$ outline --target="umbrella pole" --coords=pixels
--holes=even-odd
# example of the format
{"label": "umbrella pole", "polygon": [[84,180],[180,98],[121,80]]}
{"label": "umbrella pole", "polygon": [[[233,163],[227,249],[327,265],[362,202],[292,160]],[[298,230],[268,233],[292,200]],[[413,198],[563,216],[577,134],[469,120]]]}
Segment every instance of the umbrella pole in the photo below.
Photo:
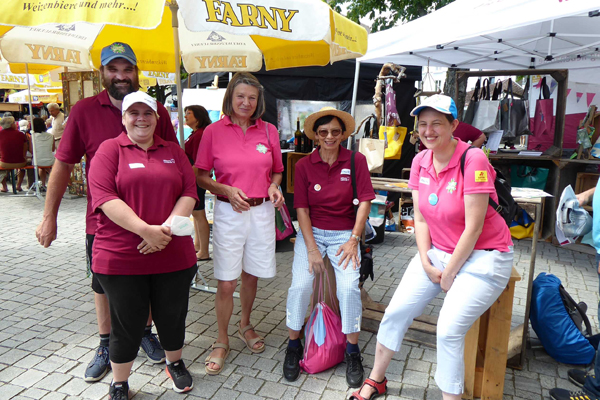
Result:
{"label": "umbrella pole", "polygon": [[182,105],[182,93],[181,72],[180,49],[180,45],[178,31],[178,17],[177,19],[178,6],[175,0],[174,0],[168,4],[172,14],[172,22],[174,41],[175,52],[176,80],[176,87],[178,107],[178,126],[180,146],[184,149],[184,142],[185,144],[184,135],[183,110]]}
{"label": "umbrella pole", "polygon": [[[351,113],[352,117],[356,119],[356,109],[357,95],[359,79],[360,69],[360,61],[356,60],[355,69],[355,73],[353,91],[351,109]],[[347,142],[347,148],[350,149],[352,144],[353,139],[349,139]]]}
{"label": "umbrella pole", "polygon": [[[42,201],[42,197],[39,191],[39,187],[38,183],[39,181],[38,174],[37,161],[35,149],[36,144],[35,143],[35,138],[32,131],[30,132],[32,140],[32,150],[31,148],[34,171],[34,178],[35,182],[33,184],[35,187],[35,195]],[[27,81],[28,89],[28,99],[30,119],[31,128],[33,129],[33,112],[31,98],[31,87],[28,68],[28,63],[25,63]],[[28,194],[31,189],[30,187]]]}

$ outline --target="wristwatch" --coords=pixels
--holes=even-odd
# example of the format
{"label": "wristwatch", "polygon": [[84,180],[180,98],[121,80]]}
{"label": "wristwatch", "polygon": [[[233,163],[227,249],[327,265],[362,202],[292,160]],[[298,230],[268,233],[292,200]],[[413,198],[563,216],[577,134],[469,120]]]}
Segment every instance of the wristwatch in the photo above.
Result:
{"label": "wristwatch", "polygon": [[357,235],[352,234],[351,237],[352,238],[356,239],[357,242],[360,242],[361,241],[361,237]]}

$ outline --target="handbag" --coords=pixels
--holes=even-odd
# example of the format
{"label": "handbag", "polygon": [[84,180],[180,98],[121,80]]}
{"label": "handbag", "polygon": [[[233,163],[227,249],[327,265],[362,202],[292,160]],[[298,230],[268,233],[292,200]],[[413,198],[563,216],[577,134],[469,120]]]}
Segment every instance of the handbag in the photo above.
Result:
{"label": "handbag", "polygon": [[385,143],[385,148],[384,157],[386,160],[393,159],[399,160],[401,158],[402,150],[402,146],[404,142],[407,132],[407,128],[402,126],[380,126],[379,131],[379,140],[383,140]]}
{"label": "handbag", "polygon": [[511,165],[511,187],[520,187],[533,188],[543,190],[545,190],[546,183],[550,169],[544,168],[540,168],[523,165]]}
{"label": "handbag", "polygon": [[534,226],[535,222],[531,217],[523,208],[517,216],[512,222],[510,228],[511,236],[516,239],[520,239],[529,238],[533,237]]}
{"label": "handbag", "polygon": [[485,90],[482,90],[482,99],[480,99],[479,104],[475,113],[472,125],[485,133],[490,133],[501,129],[500,118],[500,101],[492,98],[490,92],[489,81],[485,79],[489,82],[483,86]]}
{"label": "handbag", "polygon": [[383,173],[383,168],[385,153],[385,143],[372,136],[375,129],[371,130],[371,120],[374,120],[375,125],[377,124],[375,115],[371,115],[364,119],[357,130],[359,132],[364,123],[364,137],[359,140],[358,151],[365,156],[368,164],[369,172],[374,173]]}
{"label": "handbag", "polygon": [[294,229],[293,225],[291,221],[291,217],[286,205],[284,203],[280,209],[275,209],[276,235],[276,241],[282,240],[288,237],[294,233]]}
{"label": "handbag", "polygon": [[[329,287],[329,296],[332,296],[332,290],[327,271],[324,271],[323,285],[319,285],[318,296],[318,302],[315,306],[305,327],[305,346],[303,359],[300,362],[300,367],[306,372],[310,374],[315,374],[336,366],[343,361],[346,347],[346,338],[342,330],[341,318],[326,304],[323,298],[323,286],[326,280]],[[313,284],[313,293],[316,290]]]}
{"label": "handbag", "polygon": [[470,100],[467,108],[464,113],[463,118],[463,122],[472,125],[475,113],[478,106],[478,102],[479,98],[478,98],[481,88],[481,78],[479,78],[475,86],[472,96]]}
{"label": "handbag", "polygon": [[528,140],[528,150],[544,151],[553,145],[554,141],[555,119],[553,115],[553,109],[554,105],[553,101],[550,97],[550,91],[546,82],[546,78],[544,77],[541,82],[540,93],[538,100],[536,102],[536,107],[531,130],[532,134]]}
{"label": "handbag", "polygon": [[529,128],[529,103],[527,99],[529,87],[529,79],[524,89],[523,99],[514,99],[512,79],[509,77],[508,84],[507,95],[501,102],[501,128],[503,131],[503,138],[515,138],[518,136],[527,135],[531,135]]}

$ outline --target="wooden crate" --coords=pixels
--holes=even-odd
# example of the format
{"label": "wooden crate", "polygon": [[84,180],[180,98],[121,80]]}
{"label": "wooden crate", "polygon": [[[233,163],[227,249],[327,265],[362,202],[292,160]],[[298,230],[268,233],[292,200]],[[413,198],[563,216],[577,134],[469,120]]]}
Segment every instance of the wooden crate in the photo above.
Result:
{"label": "wooden crate", "polygon": [[577,173],[576,181],[574,189],[575,193],[578,194],[595,187],[600,177],[600,174],[596,173],[587,173]]}
{"label": "wooden crate", "polygon": [[311,153],[307,153],[287,152],[287,164],[286,168],[287,172],[287,182],[286,189],[287,193],[294,193],[294,189],[295,167],[296,163],[301,159],[309,155]]}

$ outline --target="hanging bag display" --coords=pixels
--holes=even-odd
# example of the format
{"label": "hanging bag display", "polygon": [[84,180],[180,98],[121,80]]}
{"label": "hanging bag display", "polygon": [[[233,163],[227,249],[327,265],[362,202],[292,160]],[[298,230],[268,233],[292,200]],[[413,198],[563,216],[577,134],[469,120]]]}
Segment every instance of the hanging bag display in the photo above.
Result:
{"label": "hanging bag display", "polygon": [[400,159],[402,152],[402,148],[407,132],[407,128],[402,126],[381,126],[379,129],[379,140],[383,140],[386,146],[385,149],[384,156],[386,160],[393,159]]}
{"label": "hanging bag display", "polygon": [[[357,130],[358,133],[364,124],[364,137],[359,140],[358,151],[366,157],[369,170],[372,173],[382,173],[385,153],[385,142],[372,137],[374,132],[378,132],[376,116],[372,114],[372,115],[364,119]],[[373,129],[371,129],[371,124],[372,120],[374,125]]]}
{"label": "hanging bag display", "polygon": [[480,98],[479,104],[475,113],[472,125],[485,133],[490,133],[501,129],[500,118],[500,101],[493,99],[490,92],[489,81],[487,78],[484,82],[484,89],[482,89],[482,96],[485,95],[485,97]]}
{"label": "hanging bag display", "polygon": [[509,228],[512,237],[516,239],[520,239],[529,238],[533,237],[534,226],[535,222],[527,212],[523,209],[521,209],[514,221],[513,220]]}
{"label": "hanging bag display", "polygon": [[463,122],[472,125],[475,113],[478,106],[479,95],[481,88],[481,79],[479,78],[475,86],[473,93],[463,117]]}
{"label": "hanging bag display", "polygon": [[[300,363],[300,367],[306,372],[310,374],[315,374],[324,371],[337,365],[343,361],[346,347],[346,338],[342,330],[341,318],[324,302],[323,287],[326,282],[329,287],[328,295],[333,297],[333,293],[327,271],[325,270],[321,279],[324,285],[319,285],[318,292],[318,302],[315,306],[305,327],[305,343],[304,356]],[[313,286],[313,296],[315,293],[315,283]],[[332,300],[330,304],[335,304]]]}
{"label": "hanging bag display", "polygon": [[528,91],[529,89],[529,79],[524,89],[523,99],[514,99],[512,79],[510,77],[508,81],[507,95],[501,102],[501,127],[503,131],[503,138],[511,139],[524,135],[531,135],[529,127],[530,122],[529,111]]}
{"label": "hanging bag display", "polygon": [[550,91],[546,82],[546,78],[544,77],[541,82],[539,99],[536,102],[536,107],[531,130],[532,134],[528,140],[527,150],[544,151],[554,144],[554,123],[555,119],[553,115],[554,105],[553,99],[550,96]]}

